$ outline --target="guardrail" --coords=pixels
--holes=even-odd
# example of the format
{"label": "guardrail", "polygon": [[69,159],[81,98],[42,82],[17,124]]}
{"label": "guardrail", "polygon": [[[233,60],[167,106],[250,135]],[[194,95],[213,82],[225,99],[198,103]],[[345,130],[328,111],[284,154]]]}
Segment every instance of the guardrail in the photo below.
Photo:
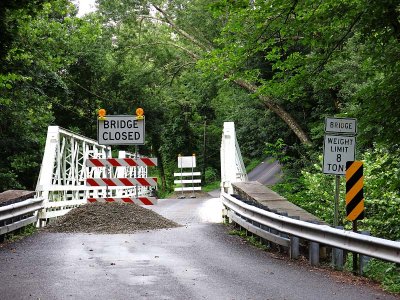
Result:
{"label": "guardrail", "polygon": [[44,198],[32,198],[20,202],[0,207],[0,241],[4,240],[4,235],[26,226],[33,223],[37,222],[38,218],[38,211],[44,207]]}
{"label": "guardrail", "polygon": [[221,198],[226,210],[225,216],[254,234],[259,236],[265,239],[290,248],[291,254],[295,254],[298,250],[294,248],[298,246],[298,239],[301,238],[311,242],[310,247],[319,252],[319,247],[318,243],[334,247],[335,248],[346,250],[396,263],[400,263],[400,242],[397,242],[369,236],[362,235],[358,233],[333,228],[326,225],[319,225],[298,220],[275,214],[245,203],[226,193],[221,192]]}

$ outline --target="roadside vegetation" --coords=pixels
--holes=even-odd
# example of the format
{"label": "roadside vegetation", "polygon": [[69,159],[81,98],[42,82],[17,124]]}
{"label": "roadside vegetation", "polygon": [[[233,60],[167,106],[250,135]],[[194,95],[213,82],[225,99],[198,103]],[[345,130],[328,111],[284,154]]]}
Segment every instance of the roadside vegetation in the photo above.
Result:
{"label": "roadside vegetation", "polygon": [[[173,190],[173,175],[178,155],[196,154],[206,185],[219,181],[219,153],[223,121],[234,121],[241,151],[246,165],[252,168],[265,157],[271,156],[279,160],[284,170],[283,182],[273,188],[291,201],[330,223],[333,217],[334,177],[322,174],[322,153],[325,117],[350,117],[358,119],[357,160],[364,160],[366,217],[359,225],[360,230],[370,230],[372,235],[400,241],[400,111],[399,100],[400,4],[392,1],[329,0],[320,2],[282,0],[260,1],[190,0],[156,1],[144,0],[134,1],[98,0],[96,12],[77,18],[77,8],[68,0],[47,0],[27,1],[11,0],[0,3],[0,156],[0,191],[11,189],[34,189],[42,158],[47,126],[57,125],[95,139],[97,112],[102,107],[110,114],[134,114],[136,107],[143,107],[146,118],[146,145],[140,147],[140,153],[158,158],[159,194],[166,195]],[[341,180],[340,224],[349,228],[350,224],[344,217],[344,180]],[[134,147],[119,147],[123,150],[134,152]]]}

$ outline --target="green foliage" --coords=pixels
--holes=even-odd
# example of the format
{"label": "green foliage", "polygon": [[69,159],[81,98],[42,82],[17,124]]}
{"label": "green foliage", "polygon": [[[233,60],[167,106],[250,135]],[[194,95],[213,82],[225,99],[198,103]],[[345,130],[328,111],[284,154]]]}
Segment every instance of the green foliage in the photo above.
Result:
{"label": "green foliage", "polygon": [[18,230],[6,235],[6,241],[13,242],[15,242],[24,238],[30,236],[36,232],[37,230],[37,229],[34,224],[30,224]]}
{"label": "green foliage", "polygon": [[218,175],[218,171],[214,168],[210,167],[207,167],[205,171],[205,184],[207,184],[212,183],[217,181],[219,177]]}
{"label": "green foliage", "polygon": [[382,283],[383,288],[388,291],[394,293],[400,293],[400,272],[399,265],[392,263],[385,262],[377,259],[371,259],[365,268],[365,276]]}
{"label": "green foliage", "polygon": [[[400,201],[399,194],[400,186],[399,177],[400,153],[398,149],[389,150],[385,145],[374,144],[374,148],[369,149],[362,154],[360,158],[364,163],[364,175],[365,219],[359,222],[359,227],[363,230],[369,230],[372,235],[389,239],[396,240],[400,239],[399,215],[400,209]],[[334,199],[334,177],[322,174],[321,168],[322,159],[319,164],[315,164],[312,168],[302,171],[300,178],[295,178],[292,182],[288,177],[285,182],[280,184],[275,187],[276,190],[286,196],[289,200],[331,224],[333,219]],[[342,178],[340,188],[340,202],[339,213],[341,223],[349,228],[352,224],[345,219],[345,182]]]}
{"label": "green foliage", "polygon": [[266,143],[266,146],[265,153],[269,158],[269,156],[273,158],[283,164],[287,163],[290,159],[285,152],[286,145],[281,137],[274,143]]}
{"label": "green foliage", "polygon": [[255,168],[261,163],[262,163],[262,159],[258,158],[257,158],[250,159],[244,159],[244,163],[246,167],[246,172],[248,173],[252,171]]}
{"label": "green foliage", "polygon": [[220,181],[213,181],[215,182],[210,182],[202,187],[202,191],[206,192],[210,192],[215,190],[219,190],[221,188],[221,184]]}
{"label": "green foliage", "polygon": [[235,230],[231,230],[227,233],[230,235],[236,235],[244,239],[252,245],[262,250],[265,250],[270,249],[263,243],[262,243],[259,237],[255,236],[248,232],[244,229],[243,230],[239,230],[233,229]]}

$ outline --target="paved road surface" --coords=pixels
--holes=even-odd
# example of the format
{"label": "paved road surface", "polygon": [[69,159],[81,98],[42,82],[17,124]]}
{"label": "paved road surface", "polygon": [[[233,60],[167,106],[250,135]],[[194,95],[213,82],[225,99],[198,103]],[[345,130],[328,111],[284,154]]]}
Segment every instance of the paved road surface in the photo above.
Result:
{"label": "paved road surface", "polygon": [[257,181],[265,185],[272,185],[276,183],[280,180],[281,176],[281,168],[278,162],[270,158],[267,158],[260,164],[255,168],[248,174],[249,181]]}
{"label": "paved road surface", "polygon": [[366,286],[356,286],[340,282],[341,278],[333,278],[316,269],[277,258],[273,255],[246,244],[237,236],[228,235],[226,226],[215,222],[220,220],[221,205],[218,199],[163,199],[154,210],[184,225],[173,229],[118,235],[42,233],[37,234],[14,244],[0,249],[0,299],[178,299],[209,299],[213,300],[268,299],[396,299]]}

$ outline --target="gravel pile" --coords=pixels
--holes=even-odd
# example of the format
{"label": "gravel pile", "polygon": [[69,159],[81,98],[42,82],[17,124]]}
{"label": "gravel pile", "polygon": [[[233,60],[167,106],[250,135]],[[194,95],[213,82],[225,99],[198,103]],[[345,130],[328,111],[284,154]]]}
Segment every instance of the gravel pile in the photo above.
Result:
{"label": "gravel pile", "polygon": [[133,233],[142,230],[148,230],[178,227],[180,225],[163,217],[156,213],[150,210],[134,204],[109,202],[111,203],[92,203],[81,206],[72,210],[67,214],[57,219],[54,223],[50,224],[44,228],[46,231],[57,232],[72,232],[95,233],[117,234],[120,233]]}

